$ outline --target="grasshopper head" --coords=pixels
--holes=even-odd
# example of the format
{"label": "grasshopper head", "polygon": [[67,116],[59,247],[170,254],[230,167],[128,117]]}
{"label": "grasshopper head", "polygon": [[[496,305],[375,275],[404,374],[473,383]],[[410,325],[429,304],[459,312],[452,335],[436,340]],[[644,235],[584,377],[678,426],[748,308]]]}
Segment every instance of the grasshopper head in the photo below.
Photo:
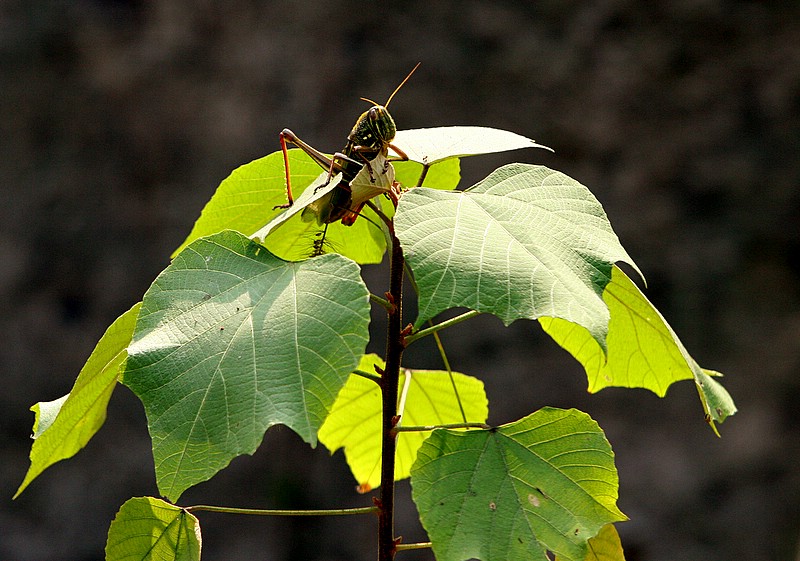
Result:
{"label": "grasshopper head", "polygon": [[356,145],[380,151],[384,149],[387,144],[391,143],[395,136],[396,132],[396,124],[386,108],[387,107],[375,104],[360,116],[352,130],[349,139]]}
{"label": "grasshopper head", "polygon": [[[381,105],[367,98],[360,98],[363,100],[373,104],[371,108],[362,114],[357,121],[348,138],[349,146],[361,146],[377,153],[385,152],[388,146],[393,140],[396,134],[396,125],[387,108],[394,96],[406,82],[418,67],[419,62],[390,95],[385,105]],[[362,154],[366,153],[361,149]]]}

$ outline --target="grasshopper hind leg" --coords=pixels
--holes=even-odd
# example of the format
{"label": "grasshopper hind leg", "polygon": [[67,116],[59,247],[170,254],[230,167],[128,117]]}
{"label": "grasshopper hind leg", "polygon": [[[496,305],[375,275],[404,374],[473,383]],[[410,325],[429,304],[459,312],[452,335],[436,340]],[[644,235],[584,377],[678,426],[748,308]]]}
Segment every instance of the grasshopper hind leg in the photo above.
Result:
{"label": "grasshopper hind leg", "polygon": [[312,243],[312,251],[309,257],[317,257],[325,254],[325,252],[327,245],[326,239],[328,224],[325,224],[324,228],[320,231],[319,231],[314,235],[315,239]]}
{"label": "grasshopper hind leg", "polygon": [[288,129],[284,129],[279,135],[279,138],[283,155],[285,174],[286,191],[288,202],[284,204],[274,206],[272,210],[281,209],[285,209],[290,207],[294,204],[294,199],[292,194],[291,187],[290,173],[288,156],[287,141],[295,143],[296,137],[293,132]]}

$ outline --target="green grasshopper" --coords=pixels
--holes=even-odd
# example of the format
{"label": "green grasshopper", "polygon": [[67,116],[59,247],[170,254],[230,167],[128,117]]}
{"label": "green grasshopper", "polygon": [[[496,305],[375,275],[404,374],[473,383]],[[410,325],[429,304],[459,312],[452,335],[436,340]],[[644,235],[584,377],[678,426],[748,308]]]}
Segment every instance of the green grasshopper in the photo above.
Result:
{"label": "green grasshopper", "polygon": [[[392,99],[419,66],[418,63],[389,97],[384,106],[365,98],[360,98],[374,105],[358,118],[349,135],[342,151],[336,153],[330,158],[303,141],[289,129],[284,129],[279,136],[284,159],[288,203],[275,208],[288,208],[294,204],[294,198],[292,194],[287,147],[287,143],[292,143],[301,149],[323,168],[328,171],[327,181],[314,190],[319,190],[329,184],[334,175],[341,173],[343,177],[330,193],[303,209],[302,218],[308,221],[315,215],[319,224],[330,224],[339,220],[348,227],[354,223],[367,200],[373,196],[354,198],[351,184],[356,177],[366,166],[371,182],[376,183],[372,163],[380,157],[382,173],[386,173],[390,159],[408,160],[407,154],[392,144],[396,131],[396,125],[387,108]],[[397,156],[389,158],[388,153],[390,147]],[[317,250],[315,242],[315,254]]]}

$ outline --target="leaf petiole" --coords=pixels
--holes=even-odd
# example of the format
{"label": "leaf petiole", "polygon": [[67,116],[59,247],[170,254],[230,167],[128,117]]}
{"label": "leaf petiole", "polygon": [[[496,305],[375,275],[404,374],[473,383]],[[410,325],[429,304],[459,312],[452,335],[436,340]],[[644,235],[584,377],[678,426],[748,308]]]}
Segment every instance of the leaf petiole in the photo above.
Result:
{"label": "leaf petiole", "polygon": [[392,222],[390,218],[386,216],[383,212],[380,207],[371,200],[367,200],[366,205],[370,207],[381,220],[390,228],[392,227]]}
{"label": "leaf petiole", "polygon": [[490,430],[493,428],[489,425],[484,423],[454,423],[450,424],[433,425],[419,426],[398,426],[393,429],[397,432],[418,432],[431,431],[435,429],[460,429],[477,428],[486,430]]}
{"label": "leaf petiole", "polygon": [[455,380],[451,367],[439,335],[438,333],[433,333],[434,338],[445,367],[446,368],[461,415],[463,422],[467,423],[467,418]]}
{"label": "leaf petiole", "polygon": [[370,293],[370,300],[374,303],[379,305],[388,311],[392,310],[392,305],[389,301],[374,294]]}
{"label": "leaf petiole", "polygon": [[182,509],[188,512],[199,511],[214,512],[230,514],[240,514],[262,516],[324,516],[347,515],[353,515],[374,513],[378,511],[378,506],[373,506],[336,509],[310,509],[306,510],[280,509],[255,509],[241,508],[207,505],[194,505]]}
{"label": "leaf petiole", "polygon": [[418,542],[420,543],[398,544],[395,546],[396,551],[406,550],[427,549],[432,547],[432,542]]}
{"label": "leaf petiole", "polygon": [[437,332],[445,328],[450,327],[468,319],[475,317],[482,312],[471,310],[453,318],[449,319],[425,329],[420,330],[405,337],[405,343],[408,345],[419,339]]}
{"label": "leaf petiole", "polygon": [[364,371],[365,370],[355,369],[353,372],[353,374],[364,378],[380,384],[381,378],[380,376],[375,374]]}

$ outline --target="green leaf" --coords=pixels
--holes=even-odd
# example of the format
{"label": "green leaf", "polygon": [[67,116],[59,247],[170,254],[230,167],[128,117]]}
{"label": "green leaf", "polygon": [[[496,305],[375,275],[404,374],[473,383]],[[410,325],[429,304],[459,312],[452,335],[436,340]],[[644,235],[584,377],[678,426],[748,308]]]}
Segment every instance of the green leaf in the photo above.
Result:
{"label": "green leaf", "polygon": [[[248,236],[254,233],[272,218],[283,212],[273,207],[287,203],[285,171],[282,151],[278,151],[266,156],[255,160],[236,169],[221,183],[212,197],[202,211],[189,236],[172,255],[173,258],[194,240],[229,229],[241,232]],[[297,196],[320,175],[321,169],[310,157],[299,149],[288,150],[294,196]]]}
{"label": "green leaf", "polygon": [[585,368],[589,383],[588,390],[593,393],[609,386],[649,389],[661,398],[665,395],[669,386],[678,380],[695,379],[708,422],[716,432],[714,421],[720,422],[737,411],[729,395],[720,384],[711,378],[720,374],[700,368],[690,355],[665,319],[621,269],[614,267],[611,281],[606,287],[602,297],[610,311],[610,319],[606,353],[583,327],[560,319],[539,318],[543,329],[560,345],[573,355]]}
{"label": "green leaf", "polygon": [[70,393],[54,401],[37,403],[30,409],[35,412],[34,439],[30,454],[31,465],[22,483],[15,494],[14,499],[40,474],[54,463],[71,457],[84,447],[105,422],[106,410],[111,394],[116,386],[119,370],[127,355],[126,348],[130,342],[140,305],[137,304],[113,322],[101,338],[78,376]]}
{"label": "green leaf", "polygon": [[570,561],[581,561],[586,557],[587,543],[607,523],[627,519],[617,508],[618,479],[611,448],[599,426],[587,415],[579,411],[544,408],[519,421],[491,430],[472,430],[465,432],[436,429],[421,447],[411,473],[412,495],[420,514],[420,519],[431,540],[437,561],[461,561],[473,558],[488,561],[546,560],[547,549]]}
{"label": "green leaf", "polygon": [[[237,168],[222,183],[206,205],[188,237],[172,255],[174,257],[194,240],[228,229],[236,230],[248,236],[265,238],[270,230],[298,214],[312,198],[319,199],[336,186],[340,176],[333,177],[328,189],[322,189],[314,196],[314,188],[327,181],[327,174],[301,149],[288,150],[293,193],[297,203],[286,210],[274,207],[287,203],[285,171],[282,151],[278,151]],[[380,262],[385,251],[384,235],[376,225],[379,219],[371,210],[365,209],[364,214],[376,224],[372,224],[367,220],[358,220],[350,229],[339,223],[329,226],[326,238],[329,248],[362,264]],[[282,259],[295,261],[308,258],[323,228],[314,221],[303,222],[298,215],[263,243],[274,254]],[[272,224],[266,231],[264,226]]]}
{"label": "green leaf", "polygon": [[202,541],[199,522],[195,516],[183,509],[156,498],[148,497],[130,498],[120,509],[110,526],[106,548],[106,561],[199,561]]}
{"label": "green leaf", "polygon": [[692,370],[695,375],[696,386],[705,412],[705,420],[719,437],[719,433],[714,422],[723,422],[727,417],[736,413],[737,409],[730,395],[721,384],[712,378],[712,376],[722,376],[722,374],[713,370],[703,369],[698,366],[696,362],[692,361]]}
{"label": "green leaf", "polygon": [[[327,172],[323,172],[296,197],[294,204],[249,236],[259,240],[274,254],[284,259],[295,261],[306,259],[314,252],[314,242],[324,238],[324,248],[348,257],[361,264],[381,262],[386,245],[379,218],[370,208],[364,208],[359,219],[351,226],[346,226],[338,221],[327,226],[315,217],[328,214],[331,206],[330,199],[341,178],[341,174],[334,175],[329,182]],[[362,200],[380,195],[383,190],[390,186],[394,177],[394,169],[390,164],[386,173],[373,172],[373,177],[365,166],[351,183],[354,205],[358,205],[358,195],[363,194]],[[376,200],[379,207],[393,212],[392,205],[382,197]],[[383,161],[373,164],[374,170],[383,169]],[[376,185],[371,182],[371,177],[376,178]]]}
{"label": "green leaf", "polygon": [[464,307],[496,315],[507,324],[519,318],[560,317],[586,327],[597,341],[604,343],[610,313],[600,295],[610,279],[613,262],[621,260],[633,263],[613,231],[601,206],[587,188],[563,174],[541,166],[512,164],[500,168],[465,192],[441,192],[428,189],[414,189],[401,197],[394,226],[419,288],[419,315],[416,321],[417,326],[446,309]]}
{"label": "green leaf", "polygon": [[[625,561],[624,553],[622,547],[617,531],[613,524],[606,524],[597,535],[588,541],[588,548],[586,556],[583,561]],[[556,561],[563,561],[562,557],[556,557]]]}
{"label": "green leaf", "polygon": [[[364,207],[360,216],[352,226],[346,226],[340,222],[329,224],[324,237],[324,253],[338,253],[360,264],[371,264],[380,263],[386,250],[385,238],[380,227],[381,220],[370,208]],[[279,229],[271,233],[262,243],[272,252],[284,259],[295,261],[307,259],[313,253],[315,241],[321,239],[325,228],[314,221],[305,222],[298,216],[294,216]],[[392,206],[389,202],[378,199],[379,205],[385,210]]]}
{"label": "green leaf", "polygon": [[285,209],[268,223],[251,235],[250,237],[259,240],[264,240],[272,232],[285,224],[291,218],[302,213],[305,223],[305,211],[310,207],[312,208],[319,203],[336,188],[337,184],[341,181],[342,177],[341,173],[335,175],[328,180],[328,172],[321,172],[313,182],[302,190],[302,191],[295,199],[292,205]]}
{"label": "green leaf", "polygon": [[[189,236],[171,256],[174,257],[194,240],[228,229],[236,230],[248,236],[254,235],[279,216],[286,214],[280,223],[300,212],[304,205],[285,211],[273,207],[287,203],[285,172],[282,150],[236,168],[220,185],[202,211]],[[379,219],[372,210],[366,208],[362,211],[366,219],[359,218],[353,226],[348,228],[340,223],[329,226],[326,238],[329,248],[361,264],[379,263],[385,252],[385,239],[379,227]],[[290,221],[264,243],[272,253],[286,260],[299,260],[307,258],[311,254],[314,242],[323,229],[315,221],[303,222],[298,216]],[[322,184],[327,178],[327,173],[300,149],[288,150],[293,193],[299,202],[308,187]],[[459,180],[459,168],[457,159],[444,165],[437,165],[429,171],[425,185],[447,189],[455,188]],[[407,187],[414,186],[423,166],[412,162],[395,162],[398,170],[397,180]],[[394,211],[392,205],[381,197],[376,199],[390,217]],[[331,190],[339,181],[335,177],[331,182]],[[324,196],[325,191],[320,189],[317,198]],[[257,237],[266,238],[266,232]]]}
{"label": "green leaf", "polygon": [[[344,447],[345,456],[362,493],[380,486],[381,446],[381,394],[377,383],[357,375],[351,375],[338,397],[319,433],[319,439],[332,453]],[[406,370],[400,377],[400,388],[404,387],[406,376],[410,377],[401,426],[429,426],[464,422],[452,384],[446,371]],[[453,373],[455,384],[468,422],[485,422],[488,415],[488,404],[482,381],[463,374]],[[408,477],[418,450],[431,431],[398,433],[395,473],[396,481]],[[383,361],[375,355],[365,355],[358,369],[373,373],[376,366],[383,368]]]}
{"label": "green leaf", "polygon": [[492,128],[472,126],[452,126],[398,131],[392,144],[402,150],[413,161],[429,165],[445,159],[484,154],[527,148],[542,148],[552,150],[528,138],[508,131]]}
{"label": "green leaf", "polygon": [[123,379],[144,403],[152,440],[158,487],[163,495],[175,501],[185,489],[214,475],[238,455],[254,453],[270,425],[286,424],[312,446],[316,444],[317,432],[350,372],[358,365],[368,339],[369,296],[356,264],[338,255],[328,255],[298,263],[284,262],[237,232],[228,231],[194,241],[160,274],[145,295]]}

